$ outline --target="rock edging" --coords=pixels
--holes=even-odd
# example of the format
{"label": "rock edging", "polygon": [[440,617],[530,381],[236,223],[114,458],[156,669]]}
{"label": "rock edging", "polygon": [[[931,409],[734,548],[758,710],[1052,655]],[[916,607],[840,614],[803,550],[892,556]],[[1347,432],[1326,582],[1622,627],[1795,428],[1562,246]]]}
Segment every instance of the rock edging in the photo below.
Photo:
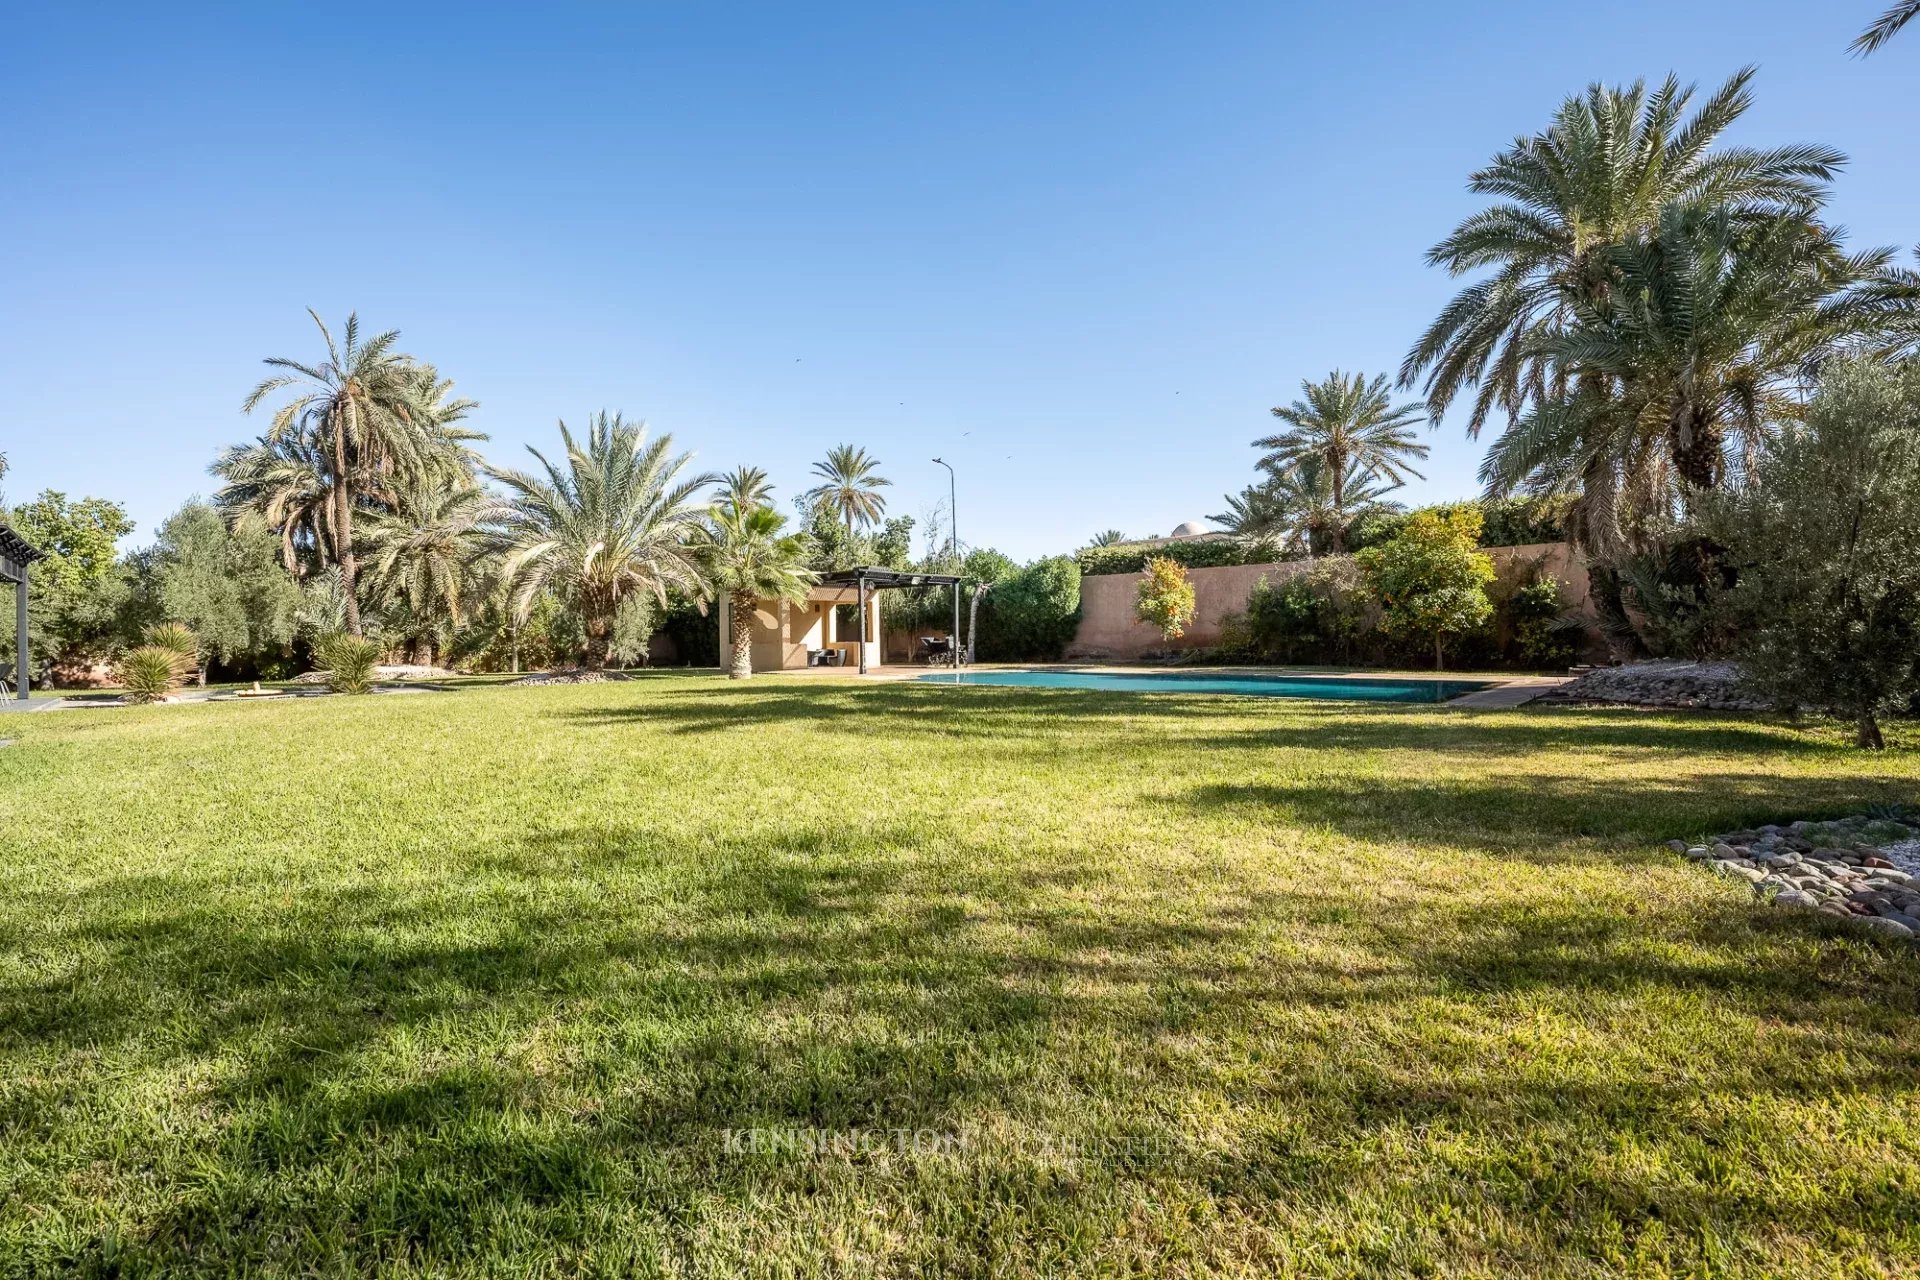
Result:
{"label": "rock edging", "polygon": [[1799,821],[1725,833],[1700,846],[1669,840],[1668,848],[1723,875],[1750,883],[1756,895],[1780,907],[1810,910],[1841,918],[1885,936],[1920,941],[1920,819],[1904,814],[1897,818],[1864,815],[1830,822]]}

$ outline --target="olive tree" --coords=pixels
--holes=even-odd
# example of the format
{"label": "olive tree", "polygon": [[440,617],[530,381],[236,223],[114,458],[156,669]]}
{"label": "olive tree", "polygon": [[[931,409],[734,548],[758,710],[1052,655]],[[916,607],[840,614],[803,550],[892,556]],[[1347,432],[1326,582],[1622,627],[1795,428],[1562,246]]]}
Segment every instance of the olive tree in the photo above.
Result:
{"label": "olive tree", "polygon": [[1711,504],[1705,517],[1738,573],[1734,604],[1747,623],[1735,650],[1748,685],[1788,709],[1822,712],[1854,723],[1861,748],[1883,748],[1879,716],[1910,705],[1920,688],[1920,363],[1893,367],[1861,360],[1831,368],[1808,406],[1804,425],[1785,432],[1760,456],[1747,483]]}

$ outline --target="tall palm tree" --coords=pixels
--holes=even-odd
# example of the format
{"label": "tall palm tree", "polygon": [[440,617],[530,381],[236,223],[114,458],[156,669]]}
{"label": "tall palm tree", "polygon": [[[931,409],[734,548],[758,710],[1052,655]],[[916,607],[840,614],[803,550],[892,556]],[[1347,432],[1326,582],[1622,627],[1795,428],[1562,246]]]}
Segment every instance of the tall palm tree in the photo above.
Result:
{"label": "tall palm tree", "polygon": [[1097,548],[1118,545],[1127,541],[1126,535],[1118,529],[1108,529],[1097,533],[1086,545],[1091,548]]}
{"label": "tall palm tree", "polygon": [[786,518],[770,507],[724,501],[715,508],[707,524],[694,532],[691,551],[711,591],[728,595],[731,630],[730,679],[746,679],[752,675],[751,634],[757,599],[804,600],[817,575],[808,565],[810,550],[806,537],[784,533]]}
{"label": "tall palm tree", "polygon": [[810,472],[822,482],[804,495],[808,500],[824,502],[843,519],[847,537],[851,540],[856,523],[864,528],[879,522],[884,514],[886,502],[876,490],[890,486],[890,481],[878,474],[878,461],[867,454],[863,448],[843,444],[830,450],[823,461],[814,464]]}
{"label": "tall palm tree", "polygon": [[1872,53],[1886,43],[1905,26],[1920,14],[1920,0],[1900,0],[1885,11],[1877,21],[1852,42],[1848,50],[1862,56]]}
{"label": "tall palm tree", "polygon": [[305,434],[274,439],[263,435],[251,443],[226,447],[209,470],[221,481],[214,498],[231,521],[244,514],[258,518],[279,537],[282,566],[296,579],[331,563],[338,544],[332,533],[332,515],[335,510],[333,472],[321,443]]}
{"label": "tall palm tree", "polygon": [[1545,132],[1518,139],[1470,178],[1470,189],[1501,200],[1465,220],[1427,254],[1428,261],[1457,276],[1491,267],[1493,274],[1463,289],[1418,340],[1401,366],[1401,386],[1412,386],[1422,378],[1432,414],[1439,417],[1462,389],[1478,386],[1467,430],[1476,435],[1496,407],[1514,419],[1532,403],[1562,393],[1546,361],[1531,355],[1540,337],[1563,326],[1575,305],[1600,303],[1615,283],[1607,256],[1612,248],[1654,227],[1666,209],[1677,204],[1728,205],[1747,220],[1812,215],[1846,156],[1835,149],[1810,144],[1774,148],[1714,147],[1721,136],[1751,106],[1752,67],[1737,72],[1690,117],[1693,89],[1670,77],[1650,95],[1641,81],[1625,89],[1596,85],[1564,102]]}
{"label": "tall palm tree", "polygon": [[721,491],[720,501],[741,508],[769,505],[774,488],[765,469],[745,464],[721,477],[719,483]]}
{"label": "tall palm tree", "polygon": [[[1513,425],[1536,409],[1564,418],[1554,406],[1580,402],[1582,419],[1599,412],[1614,389],[1598,378],[1574,392],[1544,344],[1571,323],[1576,308],[1603,306],[1618,283],[1610,253],[1633,236],[1647,233],[1675,205],[1725,204],[1746,222],[1812,218],[1845,156],[1830,147],[1800,145],[1775,148],[1716,147],[1722,135],[1751,106],[1752,67],[1740,70],[1689,116],[1694,90],[1670,76],[1650,94],[1642,81],[1623,89],[1596,84],[1562,104],[1546,131],[1518,139],[1470,179],[1470,189],[1499,200],[1465,220],[1428,252],[1428,261],[1458,276],[1490,268],[1491,274],[1463,288],[1416,342],[1400,368],[1401,386],[1422,385],[1435,418],[1466,388],[1477,388],[1466,430],[1476,436],[1496,409]],[[1589,588],[1611,648],[1623,658],[1642,649],[1625,611],[1614,561],[1621,550],[1619,500],[1631,480],[1607,471],[1609,451],[1594,447],[1562,460],[1581,477],[1569,533],[1588,559]]]}
{"label": "tall palm tree", "polygon": [[397,616],[406,616],[441,649],[467,621],[475,598],[484,594],[485,567],[483,520],[493,500],[475,484],[454,488],[416,480],[397,489],[392,509],[370,513],[363,526],[364,580],[374,599]]}
{"label": "tall palm tree", "polygon": [[691,455],[672,453],[668,434],[647,442],[643,426],[603,412],[593,418],[584,440],[577,441],[563,422],[559,426],[565,457],[557,464],[530,446],[540,474],[488,468],[488,474],[507,489],[506,500],[492,503],[483,515],[490,528],[489,546],[502,556],[501,574],[513,584],[510,598],[515,615],[524,622],[541,593],[550,588],[576,603],[586,635],[585,665],[593,669],[605,666],[614,618],[622,599],[632,592],[649,592],[664,606],[669,588],[701,595],[704,580],[687,543],[709,508],[699,495],[715,478],[707,474],[683,475]]}
{"label": "tall palm tree", "polygon": [[395,349],[399,333],[391,330],[361,341],[357,313],[349,315],[339,344],[314,310],[308,309],[326,344],[327,359],[312,365],[286,358],[269,358],[264,363],[286,371],[266,378],[245,399],[242,410],[249,413],[274,393],[291,388],[297,393],[276,411],[265,439],[276,444],[300,434],[322,447],[333,478],[329,527],[333,560],[340,568],[347,600],[346,631],[357,636],[363,633],[357,596],[358,566],[353,543],[353,512],[356,504],[388,475],[415,469],[426,463],[430,437],[427,412],[420,399],[421,381],[409,359]]}
{"label": "tall palm tree", "polygon": [[1419,405],[1393,405],[1386,374],[1369,380],[1362,374],[1346,375],[1336,370],[1318,382],[1302,381],[1303,399],[1270,411],[1291,429],[1253,442],[1255,447],[1269,451],[1259,464],[1279,474],[1294,472],[1310,463],[1318,465],[1327,484],[1335,518],[1332,547],[1336,553],[1344,549],[1345,514],[1349,507],[1347,485],[1357,477],[1375,476],[1394,487],[1405,483],[1405,477],[1422,478],[1408,460],[1425,458],[1430,449],[1417,441],[1414,425],[1422,420]]}

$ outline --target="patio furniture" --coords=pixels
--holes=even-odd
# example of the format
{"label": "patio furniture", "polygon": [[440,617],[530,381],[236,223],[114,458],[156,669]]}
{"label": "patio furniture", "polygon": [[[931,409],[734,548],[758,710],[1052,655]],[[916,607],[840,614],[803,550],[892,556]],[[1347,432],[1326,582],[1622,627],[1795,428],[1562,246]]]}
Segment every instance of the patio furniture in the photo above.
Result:
{"label": "patio furniture", "polygon": [[919,655],[929,665],[951,665],[955,657],[955,648],[950,636],[926,636],[919,639]]}

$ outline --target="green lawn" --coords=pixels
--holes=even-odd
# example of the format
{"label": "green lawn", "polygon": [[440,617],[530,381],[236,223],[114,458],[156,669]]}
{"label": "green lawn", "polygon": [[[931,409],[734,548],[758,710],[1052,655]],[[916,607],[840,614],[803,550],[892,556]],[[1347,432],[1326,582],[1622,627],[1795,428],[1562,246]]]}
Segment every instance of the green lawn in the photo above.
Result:
{"label": "green lawn", "polygon": [[1666,838],[1916,796],[1920,741],[1873,759],[1821,734],[1756,720],[1567,709],[1497,713],[1142,695],[658,675],[623,684],[6,716],[0,731],[0,945],[0,1274],[889,1276],[1890,1275],[1920,1269],[1920,952],[1771,908],[1654,847]]}

